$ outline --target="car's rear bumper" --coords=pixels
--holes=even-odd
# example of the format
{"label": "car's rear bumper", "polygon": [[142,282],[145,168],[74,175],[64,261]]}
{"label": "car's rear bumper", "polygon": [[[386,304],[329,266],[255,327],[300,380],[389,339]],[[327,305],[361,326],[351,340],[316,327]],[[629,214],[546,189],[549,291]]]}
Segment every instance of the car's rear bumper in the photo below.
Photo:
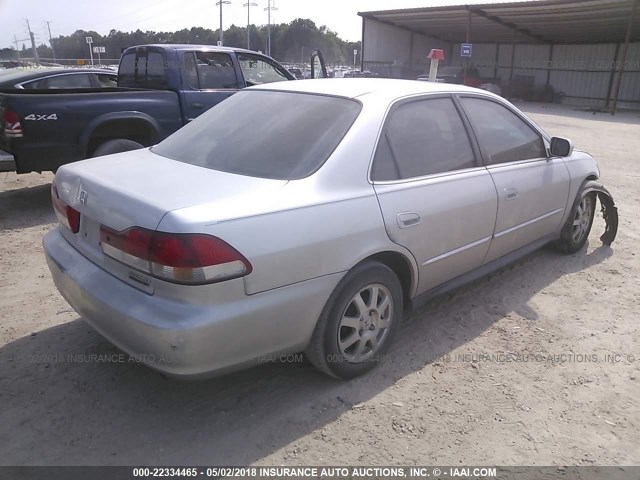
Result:
{"label": "car's rear bumper", "polygon": [[6,172],[15,171],[16,167],[15,160],[13,155],[3,150],[0,150],[0,172]]}
{"label": "car's rear bumper", "polygon": [[59,228],[46,234],[43,241],[46,258],[57,288],[68,302],[83,318],[112,343],[139,361],[170,375],[184,377],[199,377],[222,373],[248,365],[277,360],[280,354],[296,352],[304,349],[309,340],[316,322],[328,298],[342,276],[337,274],[322,277],[253,295],[244,295],[242,279],[232,280],[243,293],[221,303],[202,305],[149,295],[130,286],[106,272],[85,258],[64,239]]}

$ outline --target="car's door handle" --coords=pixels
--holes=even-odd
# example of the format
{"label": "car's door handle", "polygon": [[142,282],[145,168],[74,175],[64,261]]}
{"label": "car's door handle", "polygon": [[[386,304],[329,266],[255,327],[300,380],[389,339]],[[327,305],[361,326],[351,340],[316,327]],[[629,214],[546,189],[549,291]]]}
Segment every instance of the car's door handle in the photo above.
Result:
{"label": "car's door handle", "polygon": [[406,228],[414,226],[420,224],[421,218],[417,213],[411,212],[407,212],[405,213],[401,213],[397,215],[397,221],[399,228]]}
{"label": "car's door handle", "polygon": [[519,194],[518,190],[514,188],[510,187],[504,189],[504,191],[506,195],[506,200],[510,200],[518,198]]}
{"label": "car's door handle", "polygon": [[204,106],[200,103],[192,103],[191,106],[192,108],[196,108],[199,109],[203,107]]}

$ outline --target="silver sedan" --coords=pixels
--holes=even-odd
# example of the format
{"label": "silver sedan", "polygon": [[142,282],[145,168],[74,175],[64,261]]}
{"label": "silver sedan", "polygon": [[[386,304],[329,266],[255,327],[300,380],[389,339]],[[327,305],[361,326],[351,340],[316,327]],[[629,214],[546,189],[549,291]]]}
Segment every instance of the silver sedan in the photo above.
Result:
{"label": "silver sedan", "polygon": [[76,311],[112,343],[156,369],[175,376],[194,377],[210,375],[274,359],[283,354],[304,351],[311,362],[328,375],[347,379],[364,373],[381,361],[408,308],[488,273],[548,243],[568,253],[579,251],[587,241],[599,197],[607,225],[602,241],[610,245],[617,231],[617,211],[609,192],[597,181],[600,173],[592,157],[561,138],[551,138],[514,106],[489,92],[449,84],[377,79],[320,79],[250,88],[234,95],[154,147],[61,166],[52,185],[52,200],[61,225],[43,238],[46,257],[57,288]]}

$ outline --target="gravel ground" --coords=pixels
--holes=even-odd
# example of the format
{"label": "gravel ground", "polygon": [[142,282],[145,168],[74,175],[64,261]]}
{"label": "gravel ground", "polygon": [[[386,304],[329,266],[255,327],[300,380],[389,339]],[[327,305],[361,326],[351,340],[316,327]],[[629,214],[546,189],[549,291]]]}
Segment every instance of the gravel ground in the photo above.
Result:
{"label": "gravel ground", "polygon": [[217,379],[188,383],[169,380],[137,363],[90,361],[90,356],[120,353],[75,314],[54,288],[42,253],[41,238],[54,224],[48,189],[53,175],[0,173],[0,451],[0,464],[26,465],[245,464],[277,465],[444,464],[545,465],[640,464],[640,333],[637,326],[640,307],[639,271],[640,209],[639,183],[640,115],[595,115],[562,107],[524,104],[520,107],[552,134],[568,136],[598,159],[604,181],[616,198],[621,218],[618,238],[610,249],[599,244],[603,222],[598,216],[587,249],[568,257],[545,248],[511,268],[464,289],[451,298],[438,300],[415,314],[401,331],[384,365],[365,377],[342,383],[322,377],[304,362],[270,364]]}

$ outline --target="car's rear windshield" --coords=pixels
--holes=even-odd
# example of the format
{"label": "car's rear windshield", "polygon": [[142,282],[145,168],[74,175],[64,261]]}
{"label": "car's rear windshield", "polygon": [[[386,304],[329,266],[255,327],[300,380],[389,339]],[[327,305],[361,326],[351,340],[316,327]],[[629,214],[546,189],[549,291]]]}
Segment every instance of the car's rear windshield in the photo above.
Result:
{"label": "car's rear windshield", "polygon": [[290,180],[303,178],[315,172],[328,158],[340,142],[359,114],[362,105],[356,101],[337,97],[299,93],[261,90],[246,90],[233,95],[163,141],[152,149],[155,153],[181,162],[230,173],[263,178]]}

